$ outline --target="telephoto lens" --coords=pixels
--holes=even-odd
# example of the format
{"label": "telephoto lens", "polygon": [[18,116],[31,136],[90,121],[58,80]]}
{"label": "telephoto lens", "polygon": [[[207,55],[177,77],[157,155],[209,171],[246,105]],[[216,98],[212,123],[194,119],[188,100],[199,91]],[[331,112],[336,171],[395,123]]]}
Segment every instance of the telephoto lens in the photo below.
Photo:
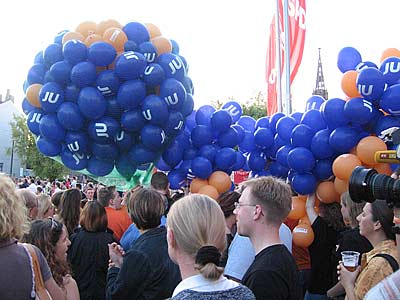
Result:
{"label": "telephoto lens", "polygon": [[358,203],[363,201],[372,202],[378,199],[386,200],[389,206],[393,206],[400,207],[400,180],[396,180],[386,175],[380,174],[379,175],[375,169],[367,169],[358,165],[352,172],[349,183],[349,193],[353,201]]}

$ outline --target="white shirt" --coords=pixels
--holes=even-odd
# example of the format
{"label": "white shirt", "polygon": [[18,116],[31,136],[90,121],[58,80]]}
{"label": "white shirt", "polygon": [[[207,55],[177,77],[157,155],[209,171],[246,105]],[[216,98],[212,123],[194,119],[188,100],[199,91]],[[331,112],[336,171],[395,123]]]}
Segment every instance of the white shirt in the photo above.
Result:
{"label": "white shirt", "polygon": [[32,183],[27,187],[28,190],[36,194],[37,190],[37,188],[36,184]]}

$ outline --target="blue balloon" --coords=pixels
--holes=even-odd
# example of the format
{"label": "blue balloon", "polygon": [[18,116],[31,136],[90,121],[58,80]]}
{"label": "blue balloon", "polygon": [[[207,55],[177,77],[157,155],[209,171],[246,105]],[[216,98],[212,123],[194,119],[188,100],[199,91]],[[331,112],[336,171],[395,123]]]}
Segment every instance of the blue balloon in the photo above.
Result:
{"label": "blue balloon", "polygon": [[142,108],[142,113],[144,118],[151,124],[163,126],[167,121],[169,117],[169,113],[167,104],[158,96],[154,95],[149,95],[143,100],[141,108]]}
{"label": "blue balloon", "polygon": [[362,60],[361,54],[355,48],[351,47],[346,47],[342,49],[341,49],[338,55],[337,64],[338,67],[341,72],[344,73],[347,71],[351,70],[355,70],[357,66]]}
{"label": "blue balloon", "polygon": [[397,84],[400,79],[400,71],[399,73],[400,67],[400,58],[392,56],[385,59],[382,63],[379,69],[380,71],[383,75],[386,83],[390,86],[396,84]]}
{"label": "blue balloon", "polygon": [[232,167],[233,172],[234,171],[242,170],[245,164],[247,159],[246,158],[241,152],[237,151],[235,151],[236,153],[236,159],[235,163]]}
{"label": "blue balloon", "polygon": [[329,143],[332,149],[341,154],[342,153],[347,153],[358,143],[359,139],[359,132],[353,128],[347,127],[338,127],[330,134]]}
{"label": "blue balloon", "polygon": [[232,123],[233,123],[237,122],[242,115],[242,108],[240,104],[238,102],[234,101],[230,101],[228,102],[227,102],[223,105],[222,105],[221,109],[228,111],[232,118]]}
{"label": "blue balloon", "polygon": [[256,147],[254,143],[254,135],[253,133],[249,131],[245,131],[243,140],[239,143],[239,150],[243,152],[250,152],[254,150],[255,150]]}
{"label": "blue balloon", "polygon": [[160,157],[158,161],[155,163],[155,167],[159,170],[166,172],[170,171],[171,169],[171,167],[164,161],[162,157]]}
{"label": "blue balloon", "polygon": [[262,170],[265,168],[267,161],[267,159],[264,153],[258,150],[256,150],[250,152],[247,159],[247,163],[250,169],[257,172]]}
{"label": "blue balloon", "polygon": [[230,127],[232,123],[232,118],[229,112],[225,110],[216,110],[211,116],[211,125],[212,129],[216,132],[222,133],[227,131]]}
{"label": "blue balloon", "polygon": [[154,45],[150,42],[145,42],[141,44],[140,43],[138,50],[138,52],[142,53],[143,55],[146,59],[148,63],[153,63],[156,61],[157,57],[157,50]]}
{"label": "blue balloon", "polygon": [[144,42],[149,41],[150,37],[150,36],[149,32],[144,24],[137,22],[128,22],[122,29],[127,36],[128,40],[133,41],[138,45],[139,45]]}
{"label": "blue balloon", "polygon": [[141,111],[138,109],[134,109],[136,110],[130,110],[123,113],[121,117],[121,126],[126,130],[132,132],[136,132],[141,130],[145,124],[146,122]]}
{"label": "blue balloon", "polygon": [[191,171],[194,176],[202,179],[206,179],[212,174],[213,170],[212,165],[210,161],[203,157],[195,157],[192,161],[191,167]]}
{"label": "blue balloon", "polygon": [[44,78],[44,83],[52,82],[56,81],[55,80],[51,75],[49,70],[48,70],[45,75]]}
{"label": "blue balloon", "polygon": [[192,94],[193,96],[194,92],[194,88],[193,83],[190,77],[188,76],[184,76],[180,81],[183,85],[184,86],[186,91],[188,94]]}
{"label": "blue balloon", "polygon": [[278,112],[276,113],[270,117],[269,124],[269,126],[274,135],[275,135],[276,131],[276,125],[279,119],[285,116],[286,115],[280,112]]}
{"label": "blue balloon", "polygon": [[163,53],[158,57],[157,62],[163,69],[167,78],[174,78],[180,81],[185,77],[186,73],[185,67],[181,57],[172,53]]}
{"label": "blue balloon", "polygon": [[109,65],[113,62],[117,55],[117,53],[115,49],[111,44],[104,42],[99,41],[94,43],[89,47],[88,54],[88,60],[94,64],[96,66],[100,66],[104,67]]}
{"label": "blue balloon", "polygon": [[180,170],[173,170],[169,172],[167,176],[170,184],[170,188],[173,189],[179,189],[185,185],[186,181],[186,174]]}
{"label": "blue balloon", "polygon": [[346,118],[350,120],[354,124],[358,124],[360,125],[368,123],[374,116],[378,112],[374,105],[370,102],[361,98],[357,97],[351,99],[346,102],[344,109],[344,114]]}
{"label": "blue balloon", "polygon": [[307,100],[306,105],[305,111],[307,111],[313,109],[319,110],[321,106],[325,101],[325,99],[321,96],[317,95],[313,95]]}
{"label": "blue balloon", "polygon": [[219,146],[224,147],[229,147],[233,148],[238,145],[239,141],[240,142],[239,138],[239,134],[236,128],[232,126],[229,129],[223,133],[219,135],[218,140],[217,142]]}
{"label": "blue balloon", "polygon": [[292,178],[291,183],[292,187],[298,194],[302,195],[306,195],[310,194],[314,192],[316,188],[316,183],[317,183],[316,179],[314,175],[310,173],[296,173]]}
{"label": "blue balloon", "polygon": [[93,85],[95,83],[96,77],[96,67],[93,63],[86,61],[77,63],[72,69],[71,72],[71,80],[73,84],[80,88]]}
{"label": "blue balloon", "polygon": [[381,116],[378,120],[375,127],[374,128],[374,133],[378,135],[380,135],[382,131],[383,131],[392,127],[400,127],[400,119],[396,117],[391,115],[386,115],[388,116]]}
{"label": "blue balloon", "polygon": [[287,162],[289,167],[300,173],[304,173],[309,172],[314,168],[315,164],[315,158],[310,150],[306,148],[302,147],[296,147],[289,152],[287,156]]}
{"label": "blue balloon", "polygon": [[188,173],[189,175],[192,161],[190,160],[186,160],[182,161],[179,165],[179,168],[178,169],[183,172],[183,173],[187,175]]}
{"label": "blue balloon", "polygon": [[143,75],[145,69],[147,64],[146,59],[141,53],[132,51],[128,51],[130,52],[125,52],[117,58],[115,65],[115,71],[118,77],[124,80],[130,80],[137,79]]}
{"label": "blue balloon", "polygon": [[121,84],[120,80],[113,70],[104,70],[97,75],[96,84],[97,89],[101,92],[104,97],[108,97],[113,96],[117,94]]}
{"label": "blue balloon", "polygon": [[285,167],[289,167],[287,159],[289,152],[293,149],[295,149],[290,145],[285,145],[281,147],[280,147],[276,154],[276,158],[279,163],[280,164]]}
{"label": "blue balloon", "polygon": [[56,112],[64,100],[64,91],[62,87],[58,84],[54,82],[49,82],[42,86],[39,93],[39,97],[41,105],[41,108],[47,113],[52,113]]}
{"label": "blue balloon", "polygon": [[182,161],[183,157],[183,150],[181,146],[178,142],[174,141],[169,145],[167,149],[163,152],[162,157],[165,162],[170,168],[174,168],[176,166]]}
{"label": "blue balloon", "polygon": [[45,64],[45,62],[43,56],[43,52],[42,50],[38,52],[35,56],[34,60],[34,64]]}
{"label": "blue balloon", "polygon": [[61,152],[61,159],[63,164],[69,169],[77,171],[85,169],[87,167],[87,163],[88,161],[86,156],[78,153],[73,153],[66,149],[65,150]]}
{"label": "blue balloon", "polygon": [[186,97],[185,101],[181,109],[181,112],[184,117],[188,117],[193,111],[194,106],[194,102],[193,98],[191,94],[187,94]]}
{"label": "blue balloon", "polygon": [[327,127],[327,125],[320,111],[315,109],[311,109],[304,113],[301,120],[301,124],[303,124],[307,125],[312,129],[314,133]]}
{"label": "blue balloon", "polygon": [[356,82],[358,90],[363,97],[365,99],[375,103],[378,103],[385,89],[385,80],[384,75],[377,69],[372,67],[368,67],[362,69],[357,78],[357,82]]}
{"label": "blue balloon", "polygon": [[334,151],[331,147],[329,141],[330,136],[331,132],[329,129],[324,129],[319,131],[312,137],[311,144],[310,148],[313,154],[316,159],[326,159],[331,157],[334,155]]}
{"label": "blue balloon", "polygon": [[245,129],[243,130],[249,131],[253,133],[254,133],[255,129],[256,122],[254,118],[250,116],[241,116],[237,122],[237,124],[243,127]]}
{"label": "blue balloon", "polygon": [[183,131],[175,138],[175,141],[179,142],[179,143],[184,150],[188,149],[190,146],[191,145],[190,140],[190,133]]}
{"label": "blue balloon", "polygon": [[312,138],[314,134],[314,130],[313,130],[308,126],[304,124],[298,124],[293,130],[291,134],[291,138],[290,141],[293,147],[301,147],[310,148]]}
{"label": "blue balloon", "polygon": [[104,176],[108,175],[112,171],[114,167],[114,163],[112,162],[101,161],[96,158],[93,156],[88,160],[87,165],[87,171],[96,176]]}
{"label": "blue balloon", "polygon": [[295,112],[291,114],[290,113],[290,117],[294,118],[296,120],[299,125],[303,116],[303,113],[301,112]]}
{"label": "blue balloon", "polygon": [[64,86],[70,83],[70,76],[72,68],[72,67],[69,63],[64,60],[55,63],[51,66],[49,72],[50,76],[54,79],[54,81],[63,86]]}
{"label": "blue balloon", "polygon": [[244,128],[241,125],[235,124],[231,126],[233,127],[231,128],[233,128],[237,131],[238,135],[238,143],[241,143],[243,140],[245,136],[245,132]]}
{"label": "blue balloon", "polygon": [[259,128],[269,128],[270,124],[269,126],[269,120],[270,118],[266,116],[267,117],[263,117],[259,118],[256,122],[255,129],[256,130]]}
{"label": "blue balloon", "polygon": [[154,63],[149,63],[151,64],[148,64],[144,71],[142,78],[146,85],[150,87],[155,87],[160,85],[165,79],[166,78],[165,73],[162,67],[158,64]]}
{"label": "blue balloon", "polygon": [[183,115],[179,112],[175,111],[171,111],[169,114],[169,117],[167,122],[165,126],[164,125],[164,130],[166,134],[168,137],[172,137],[177,135],[180,133],[184,126],[184,119]]}
{"label": "blue balloon", "polygon": [[56,114],[46,114],[41,118],[39,127],[40,135],[48,140],[52,142],[59,143],[64,140],[66,134],[65,130],[61,125],[58,120]]}
{"label": "blue balloon", "polygon": [[89,140],[88,136],[85,132],[77,131],[67,131],[64,141],[66,146],[70,152],[75,153],[88,153],[89,147]]}
{"label": "blue balloon", "polygon": [[117,96],[117,100],[119,104],[122,108],[126,110],[138,108],[141,102],[145,99],[146,95],[146,86],[144,82],[139,79],[133,80],[125,81],[119,88]]}
{"label": "blue balloon", "polygon": [[213,106],[209,105],[204,105],[200,107],[196,112],[195,118],[197,125],[204,125],[210,127],[211,127],[211,117],[212,115],[216,110]]}
{"label": "blue balloon", "polygon": [[127,155],[122,155],[119,159],[115,165],[116,168],[119,174],[128,179],[130,179],[132,176],[136,171],[136,166],[131,163]]}
{"label": "blue balloon", "polygon": [[313,171],[314,176],[319,180],[326,180],[333,176],[332,164],[332,160],[324,159],[322,160],[318,160]]}
{"label": "blue balloon", "polygon": [[39,151],[43,154],[47,156],[52,157],[59,155],[59,154],[61,151],[61,144],[57,142],[50,140],[41,136],[40,135],[36,141],[36,145]]}
{"label": "blue balloon", "polygon": [[339,98],[333,98],[328,100],[321,106],[321,111],[324,118],[329,128],[334,129],[338,127],[344,126],[348,124],[349,120],[344,116],[344,107],[346,103],[347,102]]}
{"label": "blue balloon", "polygon": [[80,91],[77,102],[81,112],[87,119],[93,120],[98,119],[104,115],[106,111],[107,107],[107,103],[103,96],[96,88],[92,87],[85,87]]}
{"label": "blue balloon", "polygon": [[127,152],[131,147],[134,144],[135,140],[133,136],[127,132],[123,130],[120,130],[120,131],[116,137],[115,142],[121,152]]}
{"label": "blue balloon", "polygon": [[166,136],[164,130],[158,126],[147,124],[142,128],[141,133],[141,141],[144,146],[155,151],[156,151],[164,147],[167,140],[166,141]]}
{"label": "blue balloon", "polygon": [[372,118],[368,123],[362,125],[362,130],[363,130],[369,133],[375,133],[375,131],[374,130],[381,118],[382,117],[384,116],[383,112],[380,110],[376,110],[376,112]]}
{"label": "blue balloon", "polygon": [[68,40],[63,46],[63,53],[65,60],[73,66],[80,62],[85,62],[88,56],[88,50],[85,44],[82,42],[78,40]]}
{"label": "blue balloon", "polygon": [[150,163],[156,160],[158,156],[158,153],[148,148],[141,144],[135,144],[128,153],[129,155],[129,159],[131,163],[138,166],[143,164]]}
{"label": "blue balloon", "polygon": [[64,89],[64,97],[65,101],[77,102],[78,97],[80,92],[80,89],[74,85],[71,84],[71,85],[66,86]]}
{"label": "blue balloon", "polygon": [[264,151],[269,157],[271,159],[275,160],[276,158],[277,151],[283,146],[286,145],[286,142],[281,139],[278,134],[275,134],[274,138],[274,142],[273,147],[268,150],[269,151],[264,150]]}
{"label": "blue balloon", "polygon": [[22,109],[25,115],[27,115],[34,109],[36,108],[28,102],[30,101],[28,101],[25,97],[22,103]]}
{"label": "blue balloon", "polygon": [[186,92],[184,86],[177,80],[172,78],[168,78],[161,84],[160,89],[160,97],[165,101],[168,106],[170,110],[180,111],[183,106],[184,103],[186,98]]}
{"label": "blue balloon", "polygon": [[105,144],[94,143],[90,146],[92,146],[92,152],[95,157],[99,160],[102,161],[113,162],[117,159],[119,155],[119,151],[117,146],[115,143]]}
{"label": "blue balloon", "polygon": [[201,146],[212,143],[213,135],[211,128],[204,125],[196,125],[198,126],[194,127],[191,133],[191,139],[194,146],[198,148],[201,148]]}
{"label": "blue balloon", "polygon": [[[285,117],[280,118],[276,124],[276,131],[281,138],[285,141],[289,143],[292,131],[298,124],[298,122],[293,118],[289,116],[285,116]],[[271,135],[272,137],[272,133],[271,131]]]}
{"label": "blue balloon", "polygon": [[380,107],[386,112],[392,115],[400,115],[400,103],[399,99],[400,95],[400,84],[396,84],[387,88],[383,94],[380,101]]}
{"label": "blue balloon", "polygon": [[189,70],[189,67],[187,62],[184,56],[180,55],[177,56],[181,59],[181,60],[184,66],[186,72],[190,71]]}
{"label": "blue balloon", "polygon": [[28,86],[29,85],[37,83],[42,84],[44,83],[44,78],[47,71],[47,67],[43,64],[35,64],[29,69],[27,77]]}
{"label": "blue balloon", "polygon": [[365,62],[361,62],[357,65],[355,70],[360,73],[364,68],[373,68],[378,69],[377,65],[375,63],[368,61],[363,61]]}
{"label": "blue balloon", "polygon": [[217,154],[217,148],[212,145],[203,145],[199,150],[197,154],[197,156],[200,156],[206,158],[212,163],[214,162],[216,154]]}
{"label": "blue balloon", "polygon": [[183,160],[192,160],[197,156],[198,150],[197,148],[192,146],[188,146],[184,151],[183,158]]}
{"label": "blue balloon", "polygon": [[94,121],[89,122],[88,129],[89,137],[93,140],[98,143],[107,144],[114,142],[115,138],[116,138],[120,131],[120,127],[119,122],[110,117],[105,116],[101,118]]}
{"label": "blue balloon", "polygon": [[81,113],[79,107],[76,103],[70,102],[65,102],[63,103],[62,103],[57,113],[57,117],[59,122],[60,122],[61,126],[68,130],[76,131],[81,129],[83,127],[84,123],[84,118]]}
{"label": "blue balloon", "polygon": [[262,149],[268,148],[272,146],[274,142],[274,137],[271,130],[268,128],[259,128],[255,131],[254,136],[254,145]]}
{"label": "blue balloon", "polygon": [[227,170],[229,169],[235,164],[236,160],[236,153],[234,149],[227,147],[226,147],[217,151],[216,155],[215,156],[215,166],[220,170]]}
{"label": "blue balloon", "polygon": [[269,171],[271,176],[277,177],[279,178],[286,179],[288,175],[289,170],[287,167],[283,166],[277,162],[275,161],[274,161],[270,164],[269,164],[267,172],[268,171]]}
{"label": "blue balloon", "polygon": [[177,42],[175,40],[171,39],[170,40],[172,47],[172,53],[173,53],[178,55],[179,53],[179,46]]}
{"label": "blue balloon", "polygon": [[138,46],[134,41],[128,40],[129,41],[125,42],[124,47],[124,52],[133,51],[138,51]]}
{"label": "blue balloon", "polygon": [[58,44],[51,44],[44,50],[43,55],[43,57],[45,62],[49,67],[58,61],[64,60],[63,59],[63,55],[62,46]]}
{"label": "blue balloon", "polygon": [[107,106],[106,115],[111,117],[117,120],[120,120],[123,110],[120,106],[115,98],[109,98],[107,102]]}

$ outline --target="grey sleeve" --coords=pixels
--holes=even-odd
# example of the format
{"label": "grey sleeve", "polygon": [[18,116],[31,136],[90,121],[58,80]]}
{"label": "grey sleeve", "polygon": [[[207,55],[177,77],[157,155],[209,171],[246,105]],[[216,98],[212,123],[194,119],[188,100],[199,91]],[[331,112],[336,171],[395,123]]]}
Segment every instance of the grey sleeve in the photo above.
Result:
{"label": "grey sleeve", "polygon": [[43,281],[45,282],[51,278],[52,278],[52,274],[47,262],[47,261],[44,256],[40,250],[40,249],[35,246],[33,246],[35,249],[39,263],[42,275]]}

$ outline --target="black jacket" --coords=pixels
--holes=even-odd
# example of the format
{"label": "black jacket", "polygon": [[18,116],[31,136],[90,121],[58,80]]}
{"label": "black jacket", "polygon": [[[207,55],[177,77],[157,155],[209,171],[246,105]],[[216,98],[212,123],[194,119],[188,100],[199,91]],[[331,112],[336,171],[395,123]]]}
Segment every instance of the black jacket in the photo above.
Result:
{"label": "black jacket", "polygon": [[68,251],[68,259],[72,267],[73,276],[77,283],[81,300],[104,300],[105,298],[106,279],[108,267],[109,255],[108,244],[114,242],[113,234],[111,230],[104,232],[89,232],[79,227],[71,237],[71,244]]}
{"label": "black jacket", "polygon": [[171,261],[168,255],[168,251],[166,235],[166,229],[164,226],[152,229],[146,232],[139,237],[124,257],[121,269],[115,267],[109,268],[107,279],[107,300],[129,300],[133,299],[138,300],[144,299],[149,300],[165,299],[171,296],[176,286],[181,280],[181,278],[178,266]]}

